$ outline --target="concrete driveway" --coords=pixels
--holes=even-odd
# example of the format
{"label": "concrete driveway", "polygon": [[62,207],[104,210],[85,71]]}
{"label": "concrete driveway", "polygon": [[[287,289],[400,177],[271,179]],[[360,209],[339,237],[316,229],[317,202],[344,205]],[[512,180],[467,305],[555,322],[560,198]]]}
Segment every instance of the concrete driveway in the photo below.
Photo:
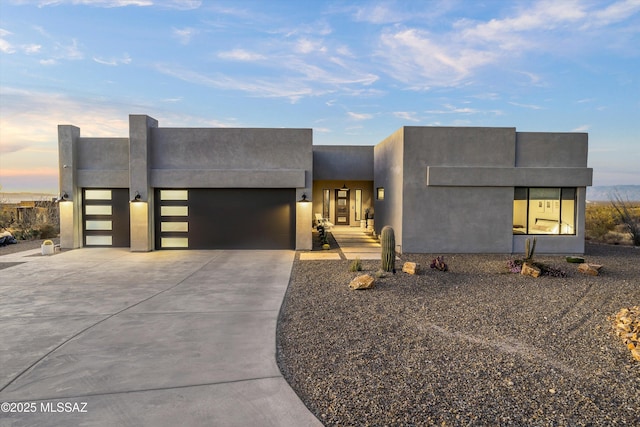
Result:
{"label": "concrete driveway", "polygon": [[289,251],[163,251],[133,254],[126,249],[94,249],[69,250],[52,256],[42,256],[33,252],[0,257],[0,263],[25,262],[0,270],[0,402],[4,402],[0,416],[1,426],[144,426],[315,426],[321,424],[306,408],[284,380],[275,362],[275,332],[278,313],[288,282],[295,252]]}

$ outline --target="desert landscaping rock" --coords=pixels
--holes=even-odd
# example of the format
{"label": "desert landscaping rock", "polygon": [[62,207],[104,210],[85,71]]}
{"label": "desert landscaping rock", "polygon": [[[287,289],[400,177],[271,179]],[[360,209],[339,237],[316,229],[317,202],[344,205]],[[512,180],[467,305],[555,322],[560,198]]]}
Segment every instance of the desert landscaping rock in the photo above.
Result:
{"label": "desert landscaping rock", "polygon": [[355,290],[370,289],[374,286],[375,280],[372,276],[367,274],[368,275],[360,275],[356,277],[351,281],[349,285],[350,289]]}
{"label": "desert landscaping rock", "polygon": [[[376,281],[376,287],[365,292],[352,292],[344,285],[352,279],[348,261],[295,261],[287,294],[281,310],[277,338],[277,357],[282,374],[311,411],[327,426],[518,425],[537,426],[636,425],[640,418],[639,365],[615,332],[610,318],[622,308],[638,305],[640,268],[638,248],[587,244],[585,257],[590,263],[608,266],[595,277],[568,268],[566,277],[541,276],[535,280],[507,272],[508,255],[447,255],[448,274],[429,269],[417,275],[388,274]],[[538,255],[536,261],[566,270],[566,257]],[[402,254],[402,260],[427,265],[435,254],[418,255]],[[374,274],[379,267],[379,260],[363,260],[363,273]]]}
{"label": "desert landscaping rock", "polygon": [[405,262],[403,265],[402,271],[406,273],[414,275],[419,273],[419,266],[417,263],[413,262]]}
{"label": "desert landscaping rock", "polygon": [[523,263],[521,271],[521,275],[525,275],[530,276],[536,278],[540,276],[541,274],[541,269],[528,263]]}
{"label": "desert landscaping rock", "polygon": [[590,275],[595,276],[599,275],[599,272],[602,267],[602,265],[598,265],[585,263],[583,263],[579,265],[578,270],[583,273],[586,274]]}

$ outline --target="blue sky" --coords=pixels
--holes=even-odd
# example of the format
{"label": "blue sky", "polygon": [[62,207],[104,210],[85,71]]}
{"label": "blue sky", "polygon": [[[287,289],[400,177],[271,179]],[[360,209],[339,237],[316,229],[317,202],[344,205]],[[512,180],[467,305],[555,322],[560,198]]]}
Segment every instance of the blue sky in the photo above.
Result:
{"label": "blue sky", "polygon": [[81,128],[82,136],[128,136],[128,114],[147,114],[159,120],[161,127],[280,127],[313,128],[314,144],[375,144],[402,126],[493,126],[516,127],[518,131],[589,132],[589,166],[594,168],[594,185],[640,184],[640,0],[462,1],[360,1],[34,0],[1,0],[0,9],[0,191],[57,191],[57,124],[72,124]]}

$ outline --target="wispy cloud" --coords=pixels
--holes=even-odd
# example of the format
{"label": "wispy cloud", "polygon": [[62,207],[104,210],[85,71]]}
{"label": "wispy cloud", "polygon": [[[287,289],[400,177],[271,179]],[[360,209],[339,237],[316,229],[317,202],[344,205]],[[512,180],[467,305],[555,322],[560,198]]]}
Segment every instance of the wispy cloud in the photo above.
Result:
{"label": "wispy cloud", "polygon": [[590,128],[591,126],[587,124],[576,127],[577,128],[572,129],[572,132],[587,132]]}
{"label": "wispy cloud", "polygon": [[350,119],[360,121],[365,120],[369,120],[373,118],[373,114],[361,113],[357,113],[349,111],[347,113]]}
{"label": "wispy cloud", "polygon": [[19,4],[30,3],[36,4],[39,7],[48,7],[68,4],[73,5],[83,5],[96,7],[109,8],[128,7],[130,6],[145,7],[155,6],[161,8],[168,9],[189,10],[201,8],[202,0],[30,0],[9,0]]}
{"label": "wispy cloud", "polygon": [[[605,6],[576,0],[557,1],[553,0],[544,0],[530,4],[513,3],[506,16],[483,21],[467,19],[460,19],[453,22],[448,31],[440,31],[436,34],[426,30],[424,26],[405,26],[407,21],[391,19],[394,13],[389,13],[391,22],[400,22],[394,26],[386,28],[380,35],[380,46],[378,57],[390,66],[389,74],[413,89],[422,90],[434,87],[458,86],[472,80],[480,69],[488,67],[512,68],[517,59],[545,53],[558,55],[588,53],[592,52],[594,46],[584,41],[591,38],[596,41],[597,35],[584,30],[588,27],[612,25],[627,20],[640,10],[640,0],[621,0]],[[385,6],[378,6],[368,10],[369,22],[384,21]],[[529,77],[529,84],[543,85],[541,76],[529,70],[523,70],[519,72]],[[605,49],[623,49],[609,39],[606,44],[598,43]],[[619,32],[628,47],[633,48],[633,42],[624,35],[624,29]],[[617,34],[611,30],[608,35]]]}
{"label": "wispy cloud", "polygon": [[181,44],[186,45],[190,43],[191,39],[198,31],[193,28],[187,27],[182,29],[174,28],[173,27],[172,32],[173,36],[179,40]]}
{"label": "wispy cloud", "polygon": [[416,122],[421,121],[417,118],[416,117],[416,113],[414,112],[410,112],[401,111],[397,112],[393,112],[392,114],[397,118],[404,120]]}
{"label": "wispy cloud", "polygon": [[523,108],[531,109],[536,110],[541,110],[544,108],[540,106],[532,104],[526,104],[513,102],[509,102],[509,104],[515,106]]}
{"label": "wispy cloud", "polygon": [[427,110],[426,113],[431,114],[463,114],[467,115],[474,114],[488,114],[499,115],[504,114],[499,110],[484,110],[476,109],[468,107],[457,107],[453,105],[449,104],[444,104],[442,109],[431,110]]}
{"label": "wispy cloud", "polygon": [[112,66],[125,65],[130,64],[132,61],[131,57],[127,54],[124,54],[122,58],[111,58],[107,59],[98,57],[93,57],[93,60],[98,63],[104,65]]}
{"label": "wispy cloud", "polygon": [[219,52],[217,56],[222,59],[228,60],[241,61],[255,61],[264,60],[266,57],[263,55],[258,53],[252,52],[242,49],[233,49],[235,50]]}

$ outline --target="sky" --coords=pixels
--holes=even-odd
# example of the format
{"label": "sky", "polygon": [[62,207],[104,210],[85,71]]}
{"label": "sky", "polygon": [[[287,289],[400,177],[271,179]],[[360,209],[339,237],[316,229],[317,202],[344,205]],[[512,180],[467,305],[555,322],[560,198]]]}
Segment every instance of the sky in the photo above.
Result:
{"label": "sky", "polygon": [[589,136],[589,167],[594,168],[594,185],[640,184],[640,0],[570,0],[530,1],[486,0],[308,1],[286,0],[1,0],[0,9],[0,192],[34,191],[58,193],[57,125],[77,125],[85,137],[128,136],[128,114],[146,114],[158,120],[161,127],[241,127],[312,128],[314,145],[375,145],[402,126],[471,126],[512,127],[525,132],[587,132]]}

